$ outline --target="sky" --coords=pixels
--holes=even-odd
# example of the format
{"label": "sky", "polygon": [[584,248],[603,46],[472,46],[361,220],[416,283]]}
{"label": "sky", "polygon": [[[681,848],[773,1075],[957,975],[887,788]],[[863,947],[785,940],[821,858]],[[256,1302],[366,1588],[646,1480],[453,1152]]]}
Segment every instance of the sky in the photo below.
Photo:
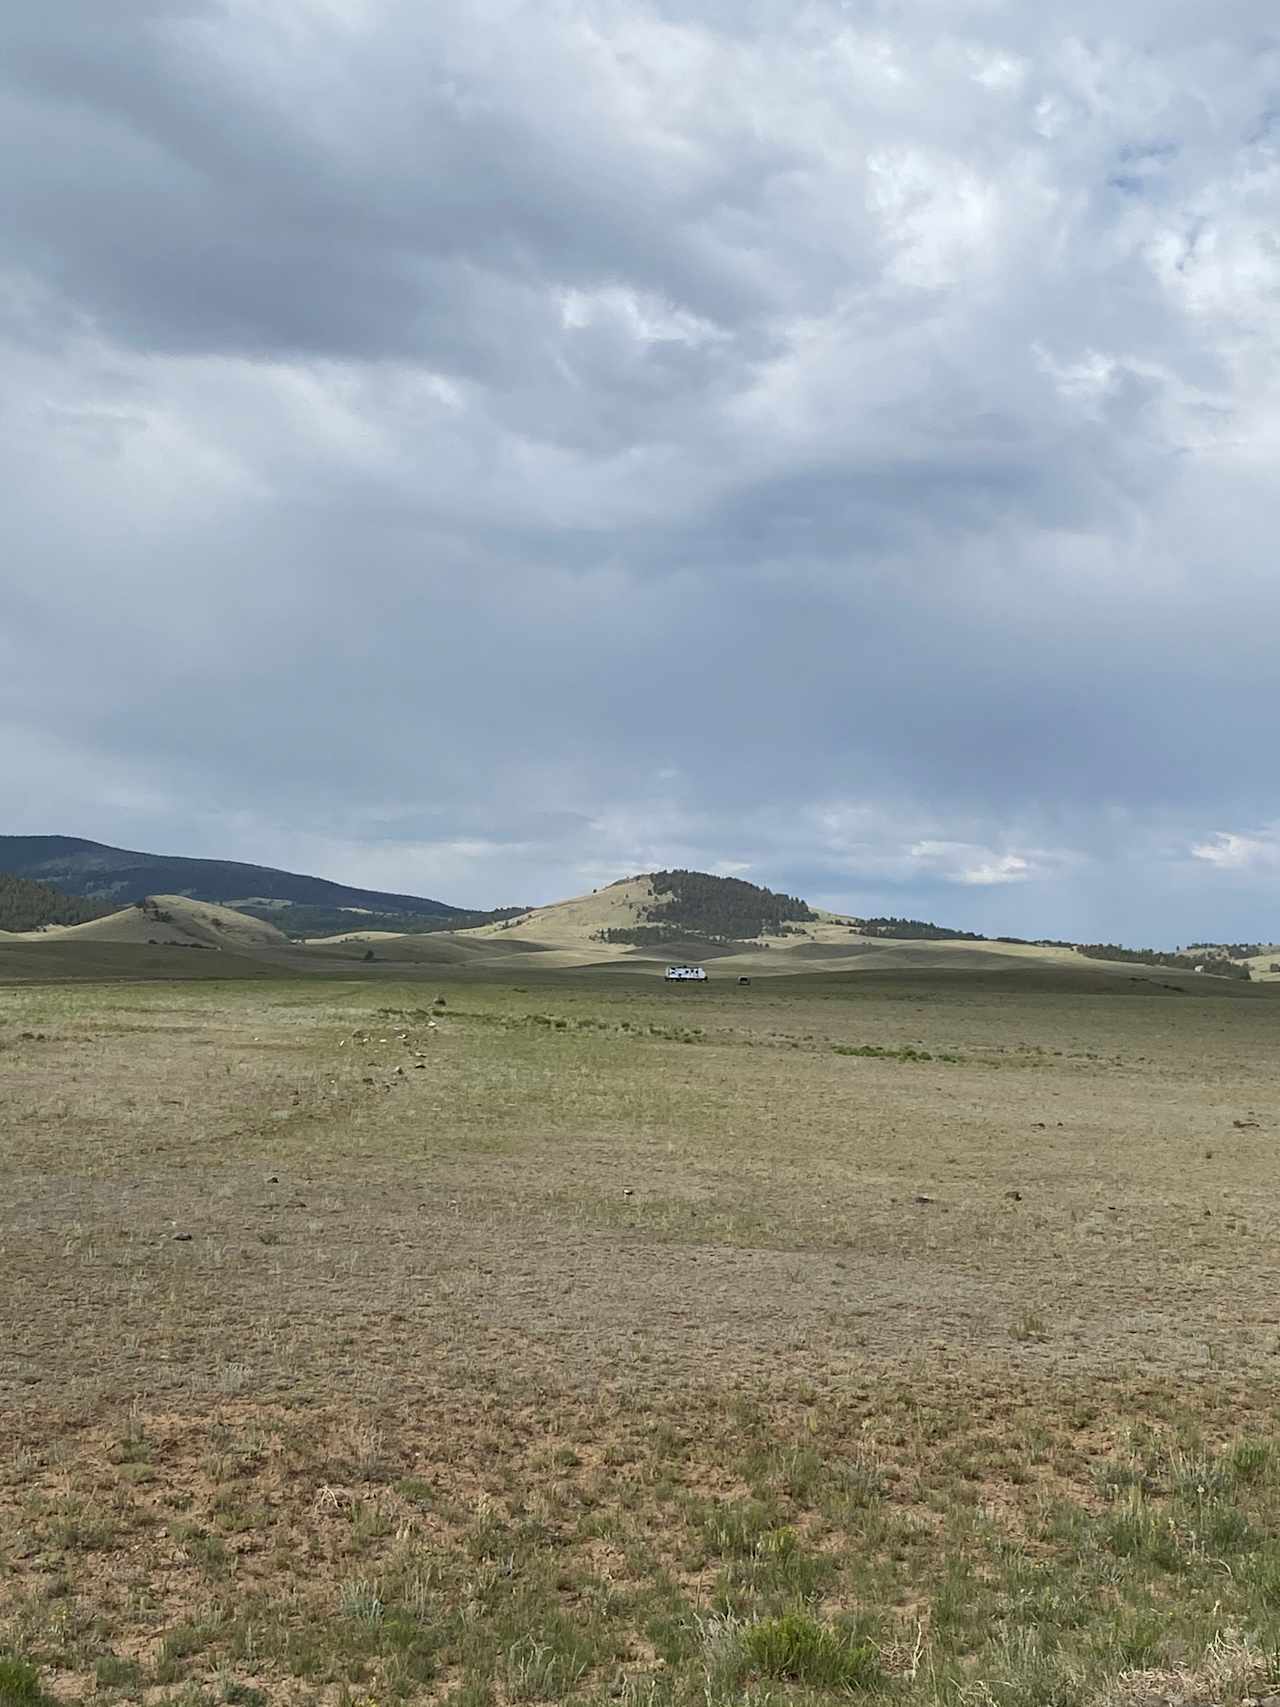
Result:
{"label": "sky", "polygon": [[151,851],[247,859],[474,906],[539,904],[657,865],[739,874],[829,906],[1006,933],[1154,943],[1279,938],[1280,29],[1271,0],[1059,0],[377,0],[7,0],[0,74],[0,832],[73,834]]}

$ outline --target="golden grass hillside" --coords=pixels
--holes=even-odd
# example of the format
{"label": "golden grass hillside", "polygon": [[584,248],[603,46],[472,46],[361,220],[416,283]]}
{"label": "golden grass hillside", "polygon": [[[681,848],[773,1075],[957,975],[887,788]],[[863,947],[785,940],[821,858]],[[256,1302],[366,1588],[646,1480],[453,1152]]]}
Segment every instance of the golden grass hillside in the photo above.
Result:
{"label": "golden grass hillside", "polygon": [[650,877],[639,876],[614,883],[582,895],[533,909],[514,918],[460,933],[470,937],[507,940],[518,939],[531,940],[558,948],[575,949],[609,958],[616,958],[620,950],[614,945],[601,944],[594,940],[602,929],[631,927],[644,923],[646,910],[656,900]]}
{"label": "golden grass hillside", "polygon": [[109,915],[74,926],[50,926],[11,939],[26,942],[164,944],[243,951],[285,944],[286,939],[275,926],[225,906],[175,895],[158,895]]}
{"label": "golden grass hillside", "polygon": [[[657,898],[649,875],[616,882],[583,895],[531,910],[513,919],[457,933],[456,940],[514,944],[521,941],[555,951],[561,965],[625,965],[658,976],[667,960],[687,957],[707,961],[716,976],[772,976],[824,971],[949,970],[976,972],[1037,968],[1079,971],[1082,958],[1072,950],[1034,945],[965,941],[900,941],[862,935],[849,917],[821,910],[812,921],[788,924],[786,935],[749,939],[729,945],[700,944],[696,938],[662,947],[640,947],[599,941],[602,931],[646,924],[648,910]],[[1160,969],[1091,962],[1121,976],[1153,977]]]}

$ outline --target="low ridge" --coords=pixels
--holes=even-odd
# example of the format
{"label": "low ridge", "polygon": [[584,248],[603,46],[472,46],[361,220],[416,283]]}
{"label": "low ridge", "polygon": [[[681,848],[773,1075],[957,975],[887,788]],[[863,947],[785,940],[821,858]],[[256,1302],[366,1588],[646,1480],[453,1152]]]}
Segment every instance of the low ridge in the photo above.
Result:
{"label": "low ridge", "polygon": [[69,925],[50,924],[28,935],[51,941],[85,941],[244,951],[284,944],[287,939],[270,923],[219,905],[179,895],[155,895],[134,905]]}
{"label": "low ridge", "polygon": [[158,855],[66,836],[0,836],[0,872],[33,880],[70,893],[122,906],[139,903],[151,894],[178,895],[267,914],[278,908],[296,905],[336,912],[355,911],[413,918],[469,918],[465,911],[430,898],[361,888],[275,868],[236,861]]}

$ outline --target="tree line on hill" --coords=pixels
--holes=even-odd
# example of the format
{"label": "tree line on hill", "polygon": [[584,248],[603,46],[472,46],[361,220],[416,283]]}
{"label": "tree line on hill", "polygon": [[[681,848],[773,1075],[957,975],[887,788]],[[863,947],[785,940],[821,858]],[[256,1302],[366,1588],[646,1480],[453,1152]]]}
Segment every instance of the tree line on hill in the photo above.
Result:
{"label": "tree line on hill", "polygon": [[647,947],[685,944],[691,941],[708,946],[727,946],[742,939],[713,934],[683,926],[657,924],[628,927],[609,927],[594,933],[594,940],[605,942]]}
{"label": "tree line on hill", "polygon": [[642,923],[629,927],[613,927],[597,933],[597,940],[646,946],[686,938],[722,943],[785,934],[790,923],[811,921],[816,916],[803,900],[738,879],[678,869],[655,872],[650,877],[655,899],[641,911]]}
{"label": "tree line on hill", "polygon": [[301,904],[277,906],[252,901],[240,903],[236,910],[272,924],[292,941],[356,931],[374,931],[401,934],[424,934],[468,929],[518,916],[527,909],[503,908],[486,911],[453,912],[446,914],[415,914]]}
{"label": "tree line on hill", "polygon": [[1237,964],[1234,957],[1264,952],[1256,944],[1200,945],[1199,949],[1187,952],[1158,951],[1150,948],[1129,949],[1113,943],[1075,944],[1062,939],[1029,939],[1013,936],[987,937],[979,933],[948,929],[923,921],[893,917],[856,920],[856,927],[860,934],[894,940],[955,940],[1072,949],[1085,957],[1118,962],[1165,966],[1179,970],[1192,971],[1201,966],[1206,974],[1248,981],[1251,977],[1249,967]]}
{"label": "tree line on hill", "polygon": [[984,941],[988,939],[978,933],[942,927],[929,922],[893,916],[857,919],[854,924],[861,935],[896,940],[949,940]]}
{"label": "tree line on hill", "polygon": [[66,894],[45,884],[0,872],[0,931],[13,933],[29,931],[52,925],[77,925],[118,910],[114,904]]}
{"label": "tree line on hill", "polygon": [[1234,960],[1260,956],[1270,951],[1270,944],[1256,943],[1189,943],[1181,952],[1187,955],[1209,956],[1215,958],[1224,956]]}
{"label": "tree line on hill", "polygon": [[1209,953],[1179,953],[1159,951],[1150,948],[1130,949],[1114,943],[1077,944],[1078,952],[1086,957],[1119,962],[1163,966],[1183,971],[1195,971],[1201,967],[1206,974],[1246,981],[1251,981],[1251,972],[1248,966],[1238,964],[1220,950]]}

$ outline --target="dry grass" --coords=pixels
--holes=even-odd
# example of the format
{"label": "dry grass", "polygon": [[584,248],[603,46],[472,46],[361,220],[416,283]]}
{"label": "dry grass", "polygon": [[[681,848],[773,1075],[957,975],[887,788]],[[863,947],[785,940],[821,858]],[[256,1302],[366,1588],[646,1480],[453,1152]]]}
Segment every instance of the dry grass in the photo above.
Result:
{"label": "dry grass", "polygon": [[605,1701],[710,1704],[825,1701],[846,1690],[1006,1707],[1232,1700],[1265,1689],[1280,1623],[1280,1446],[1273,1446],[1276,1073],[1271,1002],[884,980],[794,979],[690,994],[594,975],[510,986],[365,983],[56,987],[0,990],[0,1393],[10,1451],[0,1475],[0,1638],[58,1699],[165,1702]]}

